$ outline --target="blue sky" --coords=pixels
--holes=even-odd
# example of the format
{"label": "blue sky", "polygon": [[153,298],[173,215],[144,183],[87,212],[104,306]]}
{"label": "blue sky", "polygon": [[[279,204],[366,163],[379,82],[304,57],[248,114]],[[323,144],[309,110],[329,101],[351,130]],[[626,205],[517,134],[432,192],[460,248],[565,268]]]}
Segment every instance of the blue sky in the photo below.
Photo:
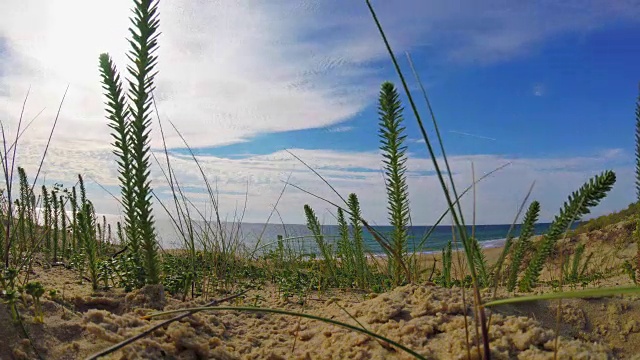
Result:
{"label": "blue sky", "polygon": [[[633,200],[634,112],[640,78],[640,4],[636,1],[507,3],[502,1],[439,3],[407,0],[393,2],[373,1],[416,96],[420,94],[403,52],[410,52],[434,108],[459,188],[471,184],[471,161],[478,176],[506,163],[512,164],[477,186],[478,223],[509,223],[532,181],[537,181],[533,196],[543,204],[542,220],[549,221],[569,194],[592,176],[606,169],[616,170],[619,180],[610,197],[594,210],[595,215],[621,209]],[[336,200],[323,183],[283,150],[287,148],[326,175],[344,196],[353,191],[361,196],[366,215],[373,223],[386,224],[385,196],[378,145],[376,103],[380,82],[387,80],[400,84],[363,1],[299,1],[207,3],[185,1],[160,2],[161,31],[157,97],[160,119],[173,121],[195,150],[209,177],[217,181],[224,213],[232,214],[249,196],[245,221],[265,222],[288,176],[294,184]],[[90,6],[81,1],[51,1],[26,5],[20,1],[10,0],[0,22],[0,117],[14,128],[27,88],[31,86],[26,118],[46,109],[30,129],[20,149],[19,160],[33,174],[65,86],[71,85],[44,169],[48,180],[69,183],[79,172],[117,193],[116,176],[96,64],[99,52],[109,51],[121,70],[126,64],[129,0],[97,1]],[[403,95],[409,151],[410,194],[414,223],[429,224],[441,214],[444,202],[414,118]],[[173,131],[166,131],[173,163],[197,205],[207,208],[199,172],[187,156],[180,138]],[[334,222],[328,205],[289,187],[277,207],[286,223],[303,223],[302,204],[313,204],[326,224]],[[94,183],[89,191],[101,212],[118,213],[117,203]],[[168,191],[157,165],[152,172],[156,191],[167,200]],[[431,135],[432,126],[419,95],[418,104]],[[154,122],[152,147],[161,148],[158,127]],[[463,202],[466,212],[472,211],[472,201]]]}
{"label": "blue sky", "polygon": [[[562,34],[533,47],[528,54],[489,64],[445,64],[427,49],[419,48],[411,55],[423,81],[428,78],[428,91],[450,154],[511,154],[521,156],[547,156],[588,154],[599,150],[619,147],[633,153],[634,139],[629,134],[634,125],[633,114],[640,76],[640,22],[611,25],[587,34],[575,33]],[[196,148],[198,154],[240,158],[252,154],[264,155],[286,148],[324,149],[329,148],[342,151],[374,151],[378,147],[377,134],[377,111],[373,103],[361,112],[335,125],[328,127],[259,134],[247,141],[224,146]],[[415,119],[403,95],[408,139],[416,140],[421,138]],[[385,69],[384,74],[391,81],[400,86],[398,78],[391,70],[388,59],[378,61],[375,65]],[[413,77],[409,77],[423,114],[427,114]],[[408,141],[412,151],[423,154],[426,150],[424,144]],[[407,74],[411,76],[407,60],[400,54]],[[434,57],[437,63],[429,64]]]}

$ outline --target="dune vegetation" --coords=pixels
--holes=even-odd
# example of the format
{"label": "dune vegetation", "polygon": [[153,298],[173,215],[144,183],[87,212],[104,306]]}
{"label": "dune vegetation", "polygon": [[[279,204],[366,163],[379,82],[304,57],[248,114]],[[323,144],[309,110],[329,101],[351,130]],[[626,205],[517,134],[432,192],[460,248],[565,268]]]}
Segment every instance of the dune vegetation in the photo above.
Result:
{"label": "dune vegetation", "polygon": [[[536,237],[533,230],[543,205],[526,194],[512,224],[522,224],[518,233],[510,231],[502,248],[484,249],[467,226],[459,200],[476,192],[475,187],[486,175],[463,187],[454,182],[436,120],[423,87],[419,94],[427,103],[435,134],[428,133],[402,69],[368,0],[362,4],[368,7],[397,72],[398,82],[381,83],[378,101],[379,143],[391,233],[381,233],[362,216],[358,194],[340,194],[315,170],[308,166],[341,200],[341,204],[325,200],[335,211],[340,232],[337,238],[325,235],[313,207],[301,203],[318,254],[305,254],[284,238],[259,240],[254,247],[243,243],[239,220],[224,222],[214,187],[193,153],[213,215],[195,207],[181,187],[166,146],[162,155],[150,151],[149,138],[164,135],[150,132],[152,122],[158,120],[161,130],[168,127],[155,117],[154,97],[160,17],[157,0],[134,0],[130,36],[129,64],[123,74],[108,53],[96,54],[118,173],[123,221],[114,226],[98,215],[86,192],[82,173],[72,187],[41,185],[38,174],[28,174],[15,162],[22,118],[13,140],[3,131],[2,165],[5,183],[0,200],[0,339],[0,359],[75,359],[79,358],[220,359],[346,358],[363,359],[409,358],[464,359],[630,358],[640,351],[640,204],[640,99],[636,111],[637,170],[636,179],[637,196],[627,210],[583,221],[615,185],[616,175],[608,169],[594,176],[568,196],[546,233]],[[432,225],[452,218],[452,240],[434,257],[409,249],[410,208],[406,172],[405,115],[416,119],[449,208]],[[164,250],[158,243],[153,205],[169,217],[181,240],[181,249]],[[149,168],[157,163],[172,191],[170,202],[155,196]],[[387,256],[372,256],[363,239],[369,232]],[[402,94],[409,100],[406,110],[400,99]],[[429,232],[419,242],[429,242]],[[189,152],[188,139],[182,138]]]}

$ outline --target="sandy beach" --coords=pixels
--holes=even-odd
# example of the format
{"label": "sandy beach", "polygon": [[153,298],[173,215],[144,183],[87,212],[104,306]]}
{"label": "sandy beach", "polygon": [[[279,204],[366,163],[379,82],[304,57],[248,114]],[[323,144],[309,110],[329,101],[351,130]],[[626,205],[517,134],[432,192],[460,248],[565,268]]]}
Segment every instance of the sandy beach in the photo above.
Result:
{"label": "sandy beach", "polygon": [[[410,355],[370,336],[314,320],[264,312],[219,311],[198,313],[153,332],[144,338],[106,357],[113,359],[411,359]],[[274,286],[268,285],[251,290],[242,297],[222,306],[262,307],[317,315],[361,327],[405,345],[429,359],[465,359],[469,349],[471,358],[477,358],[477,348],[473,345],[468,349],[466,345],[476,343],[475,332],[465,333],[465,311],[468,323],[472,321],[471,290],[457,288],[447,289],[426,282],[399,287],[382,294],[365,293],[349,290],[311,291],[302,298],[283,298]],[[92,293],[87,283],[79,284],[77,274],[60,266],[45,270],[36,266],[33,279],[43,282],[46,288],[59,290],[55,295],[48,294],[43,297],[44,324],[36,324],[28,314],[33,313],[33,306],[29,299],[19,306],[33,346],[11,327],[1,326],[0,336],[9,346],[0,348],[0,359],[32,359],[36,352],[47,359],[74,359],[83,358],[141,332],[158,323],[160,319],[142,320],[140,316],[154,312],[148,298],[139,290],[126,294],[119,289]],[[561,304],[558,346],[558,354],[560,359],[637,359],[640,352],[640,296],[616,296],[607,298],[563,300]],[[494,359],[552,359],[555,349],[558,301],[542,301],[489,308],[491,348]],[[167,296],[164,310],[179,309],[202,305],[211,299],[188,299],[184,302],[177,298]],[[619,273],[592,286],[629,285],[629,278]],[[484,253],[490,264],[497,259],[503,248],[487,248]],[[420,255],[420,260],[428,270],[439,254]],[[0,306],[0,322],[6,324],[11,321],[6,306]],[[486,289],[481,292],[485,301],[495,298],[491,289]],[[548,285],[536,287],[536,293],[554,291]],[[629,254],[636,249],[630,244],[620,252]],[[497,298],[510,295],[499,289]],[[216,294],[217,299],[235,291],[230,289],[226,294]],[[624,231],[624,226],[620,226],[610,231]],[[610,248],[620,247],[612,242]]]}

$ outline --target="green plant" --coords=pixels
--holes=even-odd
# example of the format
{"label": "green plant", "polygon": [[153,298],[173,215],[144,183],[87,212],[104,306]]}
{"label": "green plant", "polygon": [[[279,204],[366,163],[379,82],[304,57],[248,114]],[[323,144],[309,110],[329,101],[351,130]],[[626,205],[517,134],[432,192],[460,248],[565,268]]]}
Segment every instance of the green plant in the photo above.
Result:
{"label": "green plant", "polygon": [[0,284],[2,288],[0,293],[2,294],[5,299],[5,303],[9,306],[11,313],[12,318],[13,322],[18,321],[19,317],[18,312],[16,307],[16,303],[18,299],[18,292],[16,288],[16,280],[19,274],[18,270],[14,268],[5,268],[0,275]]}
{"label": "green plant", "polygon": [[478,280],[478,284],[484,287],[489,286],[489,274],[487,270],[487,260],[483,252],[478,240],[473,236],[469,238],[469,239],[473,256],[473,266],[477,274]]}
{"label": "green plant", "polygon": [[[640,96],[639,94],[636,103],[635,118],[636,116],[636,128],[635,135],[636,149],[635,153],[636,157],[636,164],[635,173],[636,177],[635,181],[636,191],[636,201],[640,203]],[[636,274],[635,278],[636,280],[636,284],[640,285],[639,280],[640,282],[640,213],[636,218],[636,230],[633,234],[636,240],[637,245],[636,264]]]}
{"label": "green plant", "polygon": [[399,285],[412,279],[406,279],[403,264],[406,263],[409,219],[409,205],[408,188],[406,182],[406,148],[403,144],[406,137],[403,133],[405,129],[403,125],[402,107],[399,100],[399,95],[394,85],[389,82],[384,82],[381,87],[379,98],[378,113],[380,117],[379,132],[383,162],[385,166],[385,182],[388,200],[388,216],[392,229],[390,245],[394,249],[394,253],[389,253],[389,264],[395,285]]}
{"label": "green plant", "polygon": [[313,235],[319,250],[323,257],[325,267],[327,271],[328,280],[331,284],[337,279],[336,272],[336,265],[334,253],[331,244],[329,244],[325,241],[319,221],[313,210],[309,205],[305,204],[304,209],[307,221],[307,226]]}
{"label": "green plant", "polygon": [[62,259],[66,259],[68,252],[68,245],[67,240],[68,234],[67,221],[67,217],[65,209],[65,198],[62,194],[59,199],[60,209],[61,234],[61,239],[62,253],[61,255]]}
{"label": "green plant", "polygon": [[351,193],[348,197],[347,205],[351,214],[350,218],[353,240],[353,248],[354,262],[357,284],[361,288],[368,289],[371,283],[370,278],[371,276],[365,253],[364,241],[361,217],[361,212],[358,198],[355,193]]}
{"label": "green plant", "polygon": [[556,242],[560,237],[570,226],[573,221],[589,213],[589,208],[595,206],[605,197],[607,192],[611,189],[616,180],[615,173],[611,171],[606,171],[591,179],[569,197],[560,212],[554,219],[547,233],[542,237],[537,250],[532,259],[529,263],[522,278],[519,283],[519,289],[524,292],[530,291],[539,278],[540,273]]}
{"label": "green plant", "polygon": [[31,189],[28,182],[26,173],[23,167],[18,167],[20,191],[19,201],[18,210],[18,225],[19,237],[22,241],[23,247],[34,245],[33,234],[33,209],[31,199]]}
{"label": "green plant", "polygon": [[86,197],[86,192],[83,180],[81,175],[78,175],[80,187],[80,210],[78,213],[78,224],[79,236],[86,259],[93,290],[97,290],[99,277],[98,264],[99,263],[95,221],[95,214],[93,205]]}
{"label": "green plant", "polygon": [[523,259],[530,246],[530,240],[534,232],[534,228],[539,216],[540,209],[540,205],[538,201],[533,201],[530,205],[525,215],[521,229],[519,238],[511,257],[510,270],[507,282],[507,290],[512,292],[515,288],[518,275],[520,271]]}
{"label": "green plant", "polygon": [[106,105],[113,132],[115,153],[119,160],[119,176],[125,214],[125,232],[134,257],[139,249],[144,271],[144,281],[149,284],[158,284],[160,280],[160,267],[155,236],[155,230],[151,199],[151,188],[149,176],[149,131],[151,119],[152,92],[154,88],[155,67],[157,63],[157,56],[153,54],[157,50],[158,24],[159,26],[157,0],[134,0],[135,8],[132,24],[129,56],[134,65],[126,67],[132,79],[128,81],[129,89],[129,98],[133,104],[127,107],[116,68],[108,54],[100,54],[100,68],[103,84],[108,101]]}
{"label": "green plant", "polygon": [[35,311],[34,320],[35,322],[42,323],[44,322],[44,317],[40,301],[40,297],[45,294],[45,290],[40,282],[30,282],[25,285],[25,293],[33,297]]}
{"label": "green plant", "polygon": [[452,260],[452,242],[451,240],[447,242],[447,246],[442,249],[442,270],[440,276],[437,277],[435,282],[440,285],[444,287],[450,288],[453,284],[451,276]]}
{"label": "green plant", "polygon": [[74,254],[78,249],[77,243],[78,241],[77,232],[78,234],[78,225],[77,218],[78,210],[77,193],[76,188],[74,185],[69,192],[67,189],[67,195],[69,199],[71,207],[71,225],[70,223],[71,231],[71,250]]}
{"label": "green plant", "polygon": [[339,234],[339,238],[337,242],[337,255],[340,259],[342,268],[349,273],[355,273],[356,269],[353,246],[349,232],[349,228],[342,209],[338,207],[337,214],[337,219]]}
{"label": "green plant", "polygon": [[[52,216],[51,205],[51,198],[47,189],[45,185],[42,185],[42,195],[44,211],[44,229],[49,230],[51,227]],[[51,251],[52,246],[51,239],[51,231],[45,231],[45,250],[48,255]]]}
{"label": "green plant", "polygon": [[52,191],[51,196],[52,205],[53,213],[51,219],[53,225],[51,230],[52,234],[53,248],[53,261],[54,263],[58,261],[59,239],[59,221],[60,213],[59,209],[60,205],[58,201],[57,191]]}
{"label": "green plant", "polygon": [[[449,178],[452,194],[450,192],[436,157],[433,147],[423,124],[421,117],[398,62],[375,11],[372,6],[370,0],[366,0],[366,4],[383,41],[394,66],[396,72],[400,79],[405,93],[408,99],[422,136],[430,156],[442,190],[444,193],[447,204],[454,223],[459,233],[466,257],[469,264],[474,264],[476,261],[473,247],[468,236],[460,204],[457,202],[458,196],[452,174],[444,148],[442,140],[440,136],[434,114],[428,101],[427,102],[436,131]],[[485,359],[490,359],[489,338],[487,326],[486,315],[481,305],[481,298],[475,266],[470,266],[470,275],[472,280],[474,291],[473,290],[475,312],[480,329],[483,355]],[[479,358],[481,355],[480,351],[480,346],[477,346]],[[457,207],[457,213],[453,199],[456,199]]]}
{"label": "green plant", "polygon": [[591,259],[594,253],[589,253],[583,261],[583,256],[585,249],[585,244],[579,244],[576,248],[574,253],[572,257],[567,257],[562,265],[562,269],[565,282],[571,284],[582,282],[587,280],[587,270]]}

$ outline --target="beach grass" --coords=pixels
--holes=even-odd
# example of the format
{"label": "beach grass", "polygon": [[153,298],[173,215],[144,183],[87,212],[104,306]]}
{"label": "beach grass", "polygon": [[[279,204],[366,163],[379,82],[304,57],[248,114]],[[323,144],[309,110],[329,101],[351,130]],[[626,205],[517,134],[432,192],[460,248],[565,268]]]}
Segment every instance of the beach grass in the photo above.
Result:
{"label": "beach grass", "polygon": [[[364,1],[386,47],[400,81],[399,88],[391,82],[382,82],[378,100],[380,145],[389,222],[394,230],[384,235],[364,218],[357,193],[344,197],[319,173],[293,154],[343,201],[336,204],[286,181],[291,186],[323,200],[336,210],[340,236],[333,242],[324,232],[316,214],[309,205],[301,206],[319,253],[307,253],[283,237],[263,239],[261,235],[252,249],[242,242],[241,227],[244,209],[237,211],[232,221],[223,221],[216,190],[176,125],[169,123],[182,139],[202,177],[212,212],[208,213],[195,206],[184,191],[172,167],[170,155],[165,143],[163,161],[149,147],[152,114],[157,112],[153,96],[160,22],[157,0],[134,0],[127,79],[121,77],[109,54],[99,54],[99,70],[106,100],[105,109],[117,160],[123,221],[112,235],[110,225],[98,218],[93,203],[87,198],[82,173],[71,188],[42,185],[40,194],[34,193],[40,169],[30,184],[24,169],[18,167],[18,191],[14,190],[14,170],[22,117],[12,144],[2,128],[4,148],[1,153],[5,187],[1,197],[0,254],[4,264],[0,278],[1,297],[10,309],[13,322],[24,329],[18,305],[22,296],[31,295],[36,306],[36,320],[43,322],[39,299],[45,290],[40,283],[29,281],[34,261],[43,262],[48,269],[61,265],[74,271],[79,282],[88,281],[93,292],[122,290],[126,293],[142,290],[154,298],[158,311],[144,319],[187,312],[173,321],[204,311],[234,311],[277,314],[312,319],[363,333],[419,359],[428,358],[410,347],[362,327],[316,315],[258,306],[248,307],[209,305],[161,312],[165,296],[178,296],[182,301],[209,300],[222,293],[231,294],[226,301],[267,285],[274,286],[283,299],[295,298],[303,304],[311,292],[344,289],[365,294],[386,292],[401,286],[428,283],[438,287],[460,289],[463,301],[467,357],[492,358],[490,335],[491,317],[486,314],[486,308],[525,302],[640,294],[640,287],[632,286],[564,290],[564,285],[589,287],[618,268],[605,266],[585,244],[568,244],[566,239],[631,218],[638,224],[637,203],[624,212],[580,225],[575,231],[568,230],[603,200],[616,182],[616,175],[608,170],[596,175],[569,196],[546,233],[536,237],[533,231],[543,204],[529,200],[530,188],[511,227],[518,223],[520,212],[527,208],[519,235],[509,231],[503,248],[483,250],[475,234],[475,210],[470,233],[459,201],[471,190],[475,200],[475,184],[503,167],[476,179],[460,193],[461,185],[455,183],[433,108],[408,55],[409,63],[417,80],[435,130],[435,141],[428,133],[395,53],[369,0]],[[416,248],[428,242],[431,233],[448,215],[452,221],[452,237],[438,256],[409,250],[410,204],[405,172],[407,160],[401,90],[409,101],[409,111],[415,117],[448,206]],[[157,242],[153,201],[162,207],[180,238],[181,248],[175,251],[163,250]],[[152,158],[160,168],[172,192],[169,202],[154,193],[149,174]],[[372,256],[363,239],[367,231],[385,253],[385,257]],[[624,270],[637,282],[640,259],[640,246],[637,261],[624,263]],[[89,358],[99,358],[134,342],[125,340]],[[637,140],[640,144],[640,99],[636,110]],[[536,290],[551,285],[555,291],[536,294]],[[484,290],[493,290],[493,300],[485,301]],[[640,225],[633,238],[640,244]],[[158,117],[163,142],[164,129]],[[497,299],[498,290],[507,295]],[[473,311],[465,310],[469,300]],[[270,216],[278,211],[275,205]]]}

